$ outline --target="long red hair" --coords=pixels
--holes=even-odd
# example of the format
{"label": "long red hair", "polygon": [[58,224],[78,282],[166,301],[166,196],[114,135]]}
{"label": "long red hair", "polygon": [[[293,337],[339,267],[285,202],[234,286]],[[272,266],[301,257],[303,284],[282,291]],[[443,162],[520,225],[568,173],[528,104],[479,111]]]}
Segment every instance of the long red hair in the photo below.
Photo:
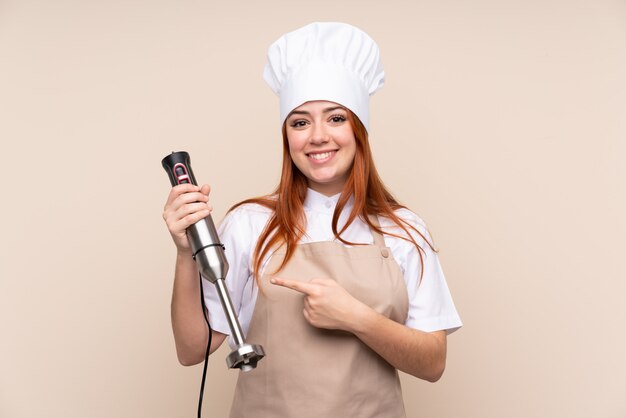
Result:
{"label": "long red hair", "polygon": [[[375,167],[369,143],[367,130],[359,119],[346,107],[349,122],[353,130],[356,142],[356,152],[352,168],[337,203],[332,220],[332,231],[336,239],[345,244],[352,245],[361,245],[344,240],[341,235],[358,216],[374,231],[403,239],[412,243],[417,248],[421,263],[423,266],[423,250],[409,232],[409,228],[418,234],[432,250],[436,251],[431,243],[421,232],[393,212],[406,207],[398,203],[384,185]],[[278,270],[282,269],[290,259],[298,243],[306,231],[306,221],[303,204],[307,193],[307,179],[294,164],[290,156],[285,123],[282,128],[283,146],[283,159],[280,183],[272,194],[245,200],[233,206],[230,210],[247,203],[256,203],[272,210],[272,216],[258,239],[253,256],[253,276],[258,279],[262,264],[271,249],[286,245],[286,254]],[[381,216],[389,219],[404,231],[406,235],[399,235],[386,232],[370,222],[369,215]],[[337,230],[339,216],[352,195],[355,203],[342,230]]]}

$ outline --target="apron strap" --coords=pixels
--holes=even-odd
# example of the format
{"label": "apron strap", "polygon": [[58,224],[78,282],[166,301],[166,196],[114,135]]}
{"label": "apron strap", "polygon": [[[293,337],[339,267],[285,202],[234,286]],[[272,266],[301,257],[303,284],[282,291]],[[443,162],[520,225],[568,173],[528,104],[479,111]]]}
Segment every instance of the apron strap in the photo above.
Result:
{"label": "apron strap", "polygon": [[[374,241],[374,245],[375,245],[381,248],[386,248],[386,244],[385,244],[383,235],[375,230],[371,230],[371,232],[373,236]],[[368,218],[373,225],[379,228],[380,228],[380,223],[379,223],[377,215],[369,214]]]}

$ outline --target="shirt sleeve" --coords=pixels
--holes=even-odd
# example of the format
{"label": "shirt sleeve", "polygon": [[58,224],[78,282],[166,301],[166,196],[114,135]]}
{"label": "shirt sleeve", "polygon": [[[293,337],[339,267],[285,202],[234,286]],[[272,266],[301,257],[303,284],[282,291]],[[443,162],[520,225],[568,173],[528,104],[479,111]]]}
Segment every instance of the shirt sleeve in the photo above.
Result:
{"label": "shirt sleeve", "polygon": [[[427,332],[445,330],[449,333],[454,332],[463,325],[456,309],[437,254],[428,244],[424,238],[411,229],[409,229],[412,236],[423,250],[421,260],[418,250],[412,243],[402,239],[386,236],[385,239],[402,271],[406,282],[409,299],[409,310],[405,325],[412,328]],[[424,222],[415,213],[402,209],[397,214],[413,226],[432,244],[432,240]],[[388,230],[401,235],[407,234],[395,226],[391,227],[387,219]]]}
{"label": "shirt sleeve", "polygon": [[[241,206],[227,214],[218,228],[218,234],[222,243],[229,266],[225,281],[236,313],[240,315],[243,305],[248,302],[245,295],[249,293],[252,279],[250,268],[250,261],[253,249],[253,234],[249,218]],[[207,280],[202,280],[205,302],[209,315],[209,321],[213,330],[229,335],[231,331],[220,301],[215,285]]]}

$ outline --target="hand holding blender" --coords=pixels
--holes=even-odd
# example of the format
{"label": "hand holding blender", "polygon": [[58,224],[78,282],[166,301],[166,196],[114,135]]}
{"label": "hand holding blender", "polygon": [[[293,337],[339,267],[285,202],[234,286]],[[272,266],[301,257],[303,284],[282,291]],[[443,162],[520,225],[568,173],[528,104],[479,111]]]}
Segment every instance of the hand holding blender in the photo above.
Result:
{"label": "hand holding blender", "polygon": [[[194,259],[202,276],[216,286],[220,300],[230,327],[232,336],[236,345],[235,350],[228,355],[226,361],[229,368],[239,368],[243,371],[248,371],[254,369],[258,361],[265,355],[262,346],[246,343],[224,280],[228,271],[228,262],[225,256],[223,246],[220,242],[212,219],[209,213],[198,211],[196,216],[208,215],[187,227],[186,236]],[[198,185],[191,169],[189,155],[185,152],[174,152],[162,160],[162,164],[167,173],[172,185],[189,184]],[[199,203],[187,202],[189,209],[196,209],[209,199],[200,196]]]}

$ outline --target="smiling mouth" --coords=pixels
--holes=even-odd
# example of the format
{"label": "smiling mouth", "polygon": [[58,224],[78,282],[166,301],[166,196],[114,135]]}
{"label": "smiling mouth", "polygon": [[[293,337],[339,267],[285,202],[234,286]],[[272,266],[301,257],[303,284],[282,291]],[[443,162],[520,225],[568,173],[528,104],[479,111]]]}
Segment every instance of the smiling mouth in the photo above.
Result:
{"label": "smiling mouth", "polygon": [[313,159],[318,161],[327,159],[333,155],[338,151],[336,150],[332,150],[334,151],[318,152],[305,154],[309,157]]}

